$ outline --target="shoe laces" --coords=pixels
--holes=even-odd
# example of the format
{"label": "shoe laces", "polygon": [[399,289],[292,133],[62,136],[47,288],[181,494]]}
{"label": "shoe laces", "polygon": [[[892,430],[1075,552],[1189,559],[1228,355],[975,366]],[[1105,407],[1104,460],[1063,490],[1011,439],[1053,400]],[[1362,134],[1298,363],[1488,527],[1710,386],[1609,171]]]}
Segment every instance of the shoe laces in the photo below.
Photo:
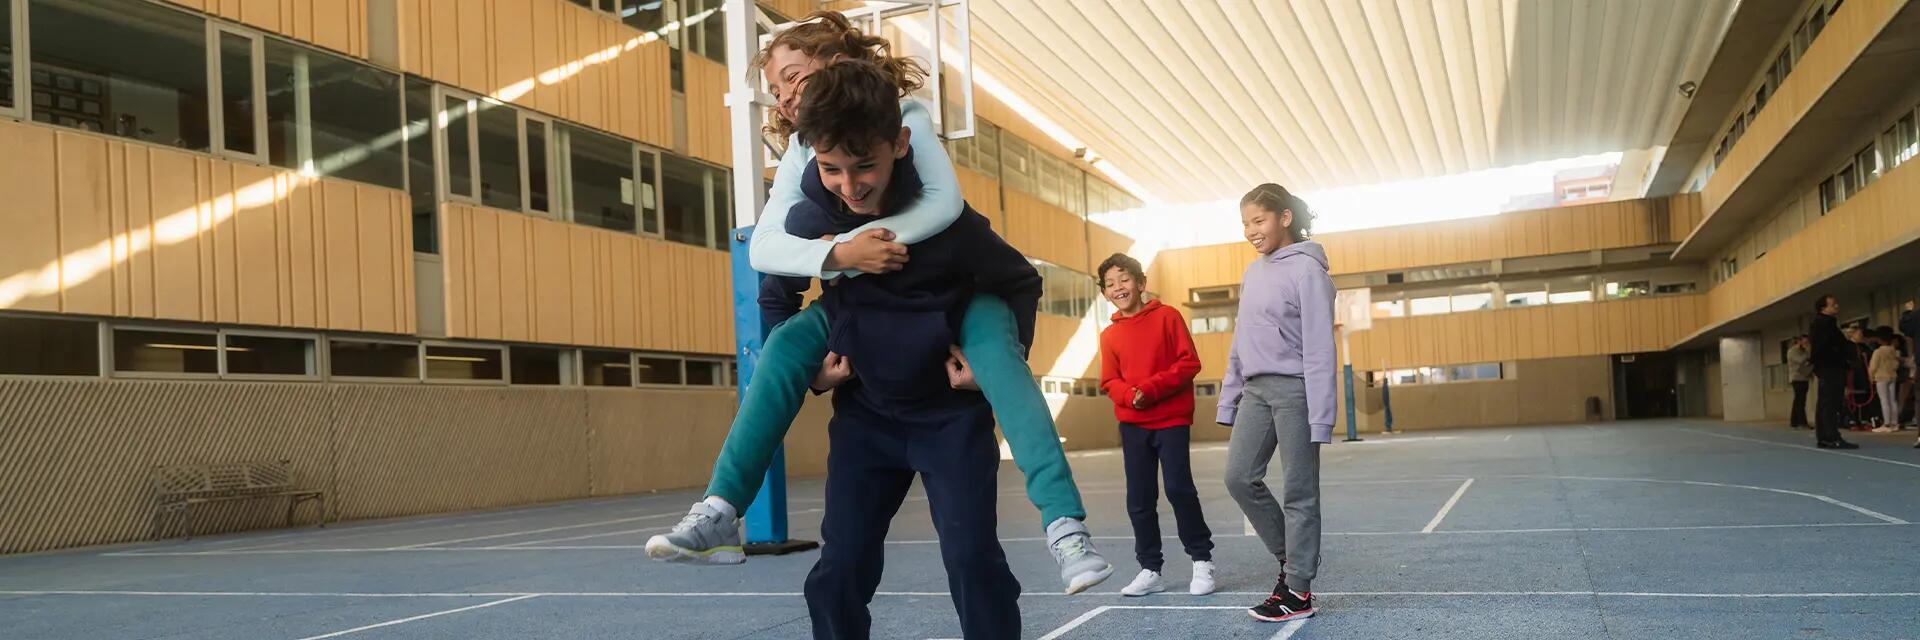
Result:
{"label": "shoe laces", "polygon": [[1076,558],[1086,553],[1086,537],[1081,535],[1068,535],[1054,544],[1055,555],[1062,558]]}
{"label": "shoe laces", "polygon": [[712,517],[704,513],[694,512],[690,512],[680,520],[674,529],[679,530],[689,529],[699,525],[704,521],[711,521]]}

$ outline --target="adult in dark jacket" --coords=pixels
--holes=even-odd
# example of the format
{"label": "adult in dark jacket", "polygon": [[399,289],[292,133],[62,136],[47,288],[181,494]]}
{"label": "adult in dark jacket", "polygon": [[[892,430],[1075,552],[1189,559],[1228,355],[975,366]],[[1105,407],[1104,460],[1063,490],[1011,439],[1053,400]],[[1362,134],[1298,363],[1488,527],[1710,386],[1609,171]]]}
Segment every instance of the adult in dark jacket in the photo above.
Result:
{"label": "adult in dark jacket", "polygon": [[1841,331],[1838,324],[1839,303],[1833,295],[1822,295],[1816,300],[1814,317],[1809,332],[1812,349],[1811,357],[1818,383],[1816,402],[1816,447],[1835,449],[1857,449],[1858,446],[1841,438],[1840,427],[1844,414],[1843,407],[1847,375],[1857,357],[1856,348]]}

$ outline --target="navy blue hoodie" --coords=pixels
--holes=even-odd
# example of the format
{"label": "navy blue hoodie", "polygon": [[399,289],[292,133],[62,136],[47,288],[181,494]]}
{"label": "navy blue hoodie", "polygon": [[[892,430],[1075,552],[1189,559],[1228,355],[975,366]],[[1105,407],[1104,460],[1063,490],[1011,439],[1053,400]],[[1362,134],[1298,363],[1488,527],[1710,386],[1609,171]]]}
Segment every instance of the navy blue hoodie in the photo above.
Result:
{"label": "navy blue hoodie", "polygon": [[[849,397],[885,414],[924,409],[981,404],[978,393],[955,393],[950,389],[944,367],[950,345],[958,344],[960,323],[969,300],[977,292],[1003,297],[1014,315],[1021,345],[1031,347],[1042,280],[1029,261],[994,232],[985,217],[968,207],[946,230],[912,246],[907,265],[898,272],[834,280],[826,284],[820,299],[830,323],[828,350],[850,357],[856,377],[835,398]],[[786,221],[787,233],[804,238],[845,233],[873,219],[843,210],[842,202],[821,182],[817,163],[808,163],[802,182],[803,200],[791,209]],[[764,323],[771,326],[797,313],[808,278],[764,276],[760,296]],[[905,199],[915,197],[921,186],[909,153],[897,161],[882,206],[888,212],[900,210]]]}

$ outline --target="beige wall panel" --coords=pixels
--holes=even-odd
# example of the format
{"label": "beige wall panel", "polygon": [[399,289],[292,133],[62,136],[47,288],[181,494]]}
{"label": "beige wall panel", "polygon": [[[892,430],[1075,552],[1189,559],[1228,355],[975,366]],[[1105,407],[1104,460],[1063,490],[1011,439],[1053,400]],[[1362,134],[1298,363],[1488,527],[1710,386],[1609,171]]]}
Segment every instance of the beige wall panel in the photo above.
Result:
{"label": "beige wall panel", "polygon": [[468,323],[471,337],[497,339],[502,335],[502,310],[497,302],[500,298],[500,265],[503,248],[500,242],[499,226],[503,213],[484,207],[470,207],[468,220],[469,246],[469,306],[472,315]]}
{"label": "beige wall panel", "polygon": [[[265,325],[280,325],[287,322],[281,315],[281,297],[280,287],[282,280],[281,253],[281,216],[276,202],[252,202],[241,203],[227,225],[236,244],[235,273],[237,277],[238,321],[244,324]],[[240,185],[273,184],[277,175],[273,169],[249,165],[233,165],[234,182]]]}
{"label": "beige wall panel", "polygon": [[362,45],[366,31],[364,8],[364,0],[311,0],[312,10],[310,15],[296,15],[296,23],[306,18],[312,21],[312,40],[321,46],[363,57],[366,53]]}
{"label": "beige wall panel", "polygon": [[[156,318],[181,320],[202,320],[201,297],[200,236],[196,234],[180,238],[162,237],[156,233],[154,240],[154,293]],[[151,150],[150,181],[152,192],[152,215],[156,226],[176,215],[193,220],[200,204],[200,193],[196,186],[195,158],[185,153],[156,148]]]}
{"label": "beige wall panel", "polygon": [[515,341],[531,341],[534,336],[532,329],[533,303],[531,299],[533,269],[529,269],[527,248],[531,242],[530,226],[535,220],[524,215],[497,215],[499,251],[499,296],[496,302],[501,314],[501,339]]}
{"label": "beige wall panel", "polygon": [[238,320],[236,257],[238,250],[234,235],[234,218],[238,205],[238,199],[233,180],[233,164],[203,159],[204,171],[211,187],[205,206],[206,211],[200,230],[201,235],[211,239],[208,257],[211,261],[211,271],[213,298],[213,313],[209,318],[216,322],[231,323]]}
{"label": "beige wall panel", "polygon": [[529,45],[530,65],[526,70],[535,81],[532,91],[520,101],[548,114],[561,113],[561,87],[540,80],[540,75],[557,69],[565,62],[562,33],[559,24],[565,3],[552,0],[524,0],[529,2],[530,14]]}
{"label": "beige wall panel", "polygon": [[[534,46],[537,28],[534,18],[534,3],[551,5],[547,0],[480,0],[491,7],[491,36],[488,48],[492,54],[493,65],[488,90],[498,96],[500,91],[536,77]],[[539,108],[532,93],[513,97],[516,104]]]}
{"label": "beige wall panel", "polygon": [[93,250],[108,240],[110,228],[107,175],[107,147],[104,138],[60,131],[56,136],[58,164],[56,189],[60,286],[60,310],[71,313],[107,314],[112,312],[112,270],[97,270],[102,255]]}
{"label": "beige wall panel", "polygon": [[288,282],[291,308],[290,317],[291,325],[305,327],[320,327],[325,312],[323,279],[326,273],[323,250],[324,237],[320,223],[321,213],[315,206],[316,184],[304,184],[290,190],[285,206],[287,214]]}
{"label": "beige wall panel", "polygon": [[107,242],[111,287],[111,314],[119,316],[132,316],[132,301],[130,224],[128,220],[126,144],[109,141],[107,148],[107,164],[105,176],[109,186],[106,215],[108,219]]}
{"label": "beige wall panel", "polygon": [[427,10],[421,4],[423,0],[395,0],[398,24],[398,47],[402,70],[426,77],[433,77],[428,73],[430,49],[426,43],[431,28],[426,23]]}
{"label": "beige wall panel", "polygon": [[[150,151],[145,145],[123,145],[125,163],[124,186],[126,208],[127,236],[122,244],[116,248],[116,256],[128,255],[131,308],[129,314],[138,317],[153,317],[155,313],[154,262],[154,209],[150,167]],[[1,194],[0,199],[9,202],[22,202]],[[145,249],[137,252],[133,251],[136,242]],[[9,225],[10,230],[20,228]],[[30,175],[32,171],[22,171]]]}
{"label": "beige wall panel", "polygon": [[598,335],[596,293],[601,275],[595,268],[596,260],[595,234],[592,229],[575,225],[567,225],[568,247],[566,252],[572,296],[570,314],[572,341],[589,344],[604,344],[603,336]]}
{"label": "beige wall panel", "polygon": [[590,58],[602,53],[607,46],[604,37],[605,20],[590,11],[570,7],[572,16],[575,57],[569,60],[581,62],[580,73],[567,81],[576,87],[576,102],[569,114],[571,120],[600,129],[607,129],[606,116],[606,87],[604,79],[608,65],[601,63],[591,63]]}
{"label": "beige wall panel", "polygon": [[[477,93],[489,93],[497,87],[492,86],[489,68],[491,61],[490,51],[492,47],[488,25],[488,3],[483,0],[460,0],[457,4],[456,16],[458,32],[457,47],[459,58],[457,75],[451,76],[453,84]],[[446,0],[434,0],[441,3]]]}
{"label": "beige wall panel", "polygon": [[554,343],[571,343],[575,338],[572,321],[573,301],[571,264],[568,254],[570,242],[567,224],[535,219],[532,224],[534,250],[532,255],[534,294],[534,333],[536,341]]}
{"label": "beige wall panel", "polygon": [[466,60],[461,45],[462,28],[460,3],[441,0],[420,0],[425,11],[427,40],[424,45],[430,52],[429,78],[442,82],[459,85],[462,79],[461,70],[462,63]]}
{"label": "beige wall panel", "polygon": [[627,83],[637,83],[639,99],[635,103],[622,107],[639,113],[641,129],[636,133],[639,140],[658,147],[670,147],[672,143],[670,66],[669,49],[666,40],[658,40],[641,45],[628,54],[636,57],[638,75],[626,78]]}
{"label": "beige wall panel", "polygon": [[695,157],[712,162],[727,163],[730,159],[728,110],[721,104],[727,88],[726,66],[700,56],[690,55],[684,57],[689,145],[689,152]]}
{"label": "beige wall panel", "polygon": [[357,206],[357,189],[352,183],[339,182],[320,184],[317,210],[324,232],[323,242],[326,270],[323,274],[326,284],[327,303],[324,327],[348,330],[360,330],[363,325],[362,302],[359,290],[365,277],[364,265],[357,257],[357,247],[361,239]]}
{"label": "beige wall panel", "polygon": [[471,323],[470,296],[472,261],[470,255],[470,242],[467,230],[469,214],[465,206],[452,203],[441,203],[440,229],[444,279],[444,295],[446,332],[450,336],[459,337],[472,336]]}

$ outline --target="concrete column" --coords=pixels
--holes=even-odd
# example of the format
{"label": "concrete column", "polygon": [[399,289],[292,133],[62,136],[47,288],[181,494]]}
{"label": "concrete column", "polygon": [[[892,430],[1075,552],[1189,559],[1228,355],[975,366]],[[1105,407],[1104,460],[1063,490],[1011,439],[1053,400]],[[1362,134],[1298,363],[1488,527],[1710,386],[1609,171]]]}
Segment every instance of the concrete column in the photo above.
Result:
{"label": "concrete column", "polygon": [[1720,357],[1720,378],[1724,419],[1730,422],[1765,420],[1763,344],[1758,334],[1723,338],[1719,341]]}

